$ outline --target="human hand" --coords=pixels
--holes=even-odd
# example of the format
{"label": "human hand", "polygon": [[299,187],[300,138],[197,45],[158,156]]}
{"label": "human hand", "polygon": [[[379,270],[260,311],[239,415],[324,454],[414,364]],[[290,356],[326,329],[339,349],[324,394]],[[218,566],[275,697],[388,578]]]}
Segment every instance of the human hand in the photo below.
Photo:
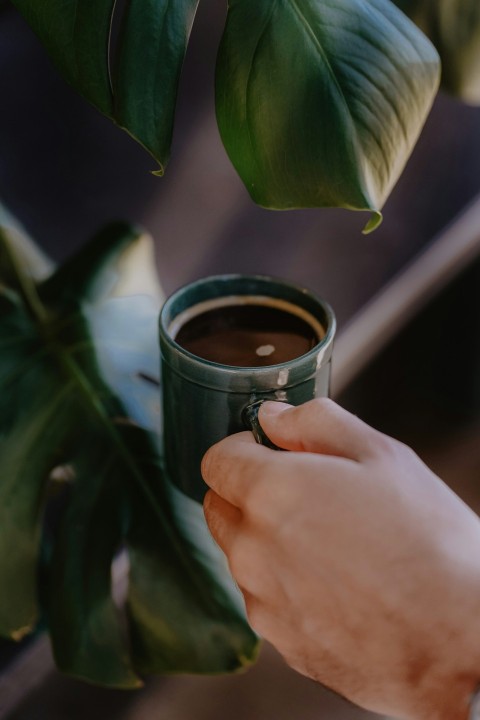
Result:
{"label": "human hand", "polygon": [[265,403],[258,417],[265,432],[276,445],[292,452],[275,451],[256,444],[249,432],[228,437],[206,452],[201,470],[210,489],[204,501],[205,516],[213,536],[225,553],[233,576],[244,595],[249,621],[254,629],[277,648],[293,668],[333,689],[363,707],[381,713],[418,720],[466,720],[470,695],[480,679],[480,521],[474,513],[405,446],[373,429],[328,399],[318,399],[296,408],[280,403]]}

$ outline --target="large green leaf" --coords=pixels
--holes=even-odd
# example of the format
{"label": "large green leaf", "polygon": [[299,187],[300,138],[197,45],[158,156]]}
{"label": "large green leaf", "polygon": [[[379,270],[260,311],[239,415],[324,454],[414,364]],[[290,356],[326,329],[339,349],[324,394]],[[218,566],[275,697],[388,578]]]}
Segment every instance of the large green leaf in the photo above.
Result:
{"label": "large green leaf", "polygon": [[132,134],[157,158],[161,166],[157,174],[161,175],[169,157],[178,82],[191,28],[199,0],[130,0],[127,6],[119,46],[118,62],[114,88],[115,98],[115,120]]}
{"label": "large green leaf", "polygon": [[393,0],[397,5],[414,20],[414,21],[432,41],[438,50],[442,63],[442,86],[448,91],[460,97],[465,101],[474,104],[480,104],[480,2],[476,0]]}
{"label": "large green leaf", "polygon": [[102,112],[110,116],[113,114],[113,101],[109,77],[108,52],[111,21],[115,0],[98,0],[94,2],[83,2],[79,0],[43,0],[39,2],[32,0],[13,0],[13,3],[24,16],[47,50],[51,58],[66,80]]}
{"label": "large green leaf", "polygon": [[[98,109],[122,127],[148,150],[161,166],[156,174],[162,174],[169,157],[178,83],[198,0],[129,0],[125,10],[123,4],[116,5],[115,0],[97,0],[90,2],[78,0],[11,0],[39,37],[56,66],[68,82]],[[111,43],[113,24],[121,26],[118,43]],[[122,17],[116,17],[124,9]]]}
{"label": "large green leaf", "polygon": [[[42,596],[58,667],[78,677],[116,687],[138,687],[143,672],[217,672],[234,670],[252,661],[257,642],[244,617],[242,605],[201,516],[201,510],[173,492],[164,477],[160,449],[157,325],[158,303],[144,296],[121,297],[126,288],[133,292],[132,275],[143,285],[145,268],[152,264],[149,241],[133,228],[117,224],[104,231],[71,260],[47,278],[38,281],[18,253],[11,230],[0,231],[0,266],[3,283],[0,287],[0,587],[0,634],[18,639],[33,628],[39,615],[38,565],[42,534],[46,567]],[[112,590],[112,565],[121,558],[130,565],[126,602],[120,608]],[[138,258],[145,260],[139,271]]]}
{"label": "large green leaf", "polygon": [[265,207],[283,209],[301,207],[337,206],[374,211],[368,229],[372,229],[381,220],[380,209],[400,174],[418,136],[437,90],[439,75],[439,61],[435,49],[414,24],[388,0],[231,0],[217,63],[217,116],[222,138],[231,159],[254,200]]}

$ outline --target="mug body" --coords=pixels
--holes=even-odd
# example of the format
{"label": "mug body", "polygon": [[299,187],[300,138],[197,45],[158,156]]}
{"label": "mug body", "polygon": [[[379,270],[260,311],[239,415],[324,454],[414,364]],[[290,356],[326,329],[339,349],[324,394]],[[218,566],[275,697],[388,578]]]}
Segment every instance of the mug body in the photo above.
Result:
{"label": "mug body", "polygon": [[[200,472],[201,459],[209,447],[229,435],[249,428],[246,420],[245,409],[261,400],[277,400],[299,405],[315,397],[328,396],[335,322],[333,313],[329,305],[305,289],[277,279],[263,276],[223,275],[203,279],[179,289],[165,302],[160,315],[159,330],[163,395],[165,464],[170,480],[189,497],[201,502],[207,489]],[[177,320],[195,306],[219,299],[245,296],[252,298],[271,298],[300,309],[316,320],[324,331],[316,346],[306,354],[284,363],[259,367],[240,367],[223,365],[203,359],[187,351],[175,341]]]}

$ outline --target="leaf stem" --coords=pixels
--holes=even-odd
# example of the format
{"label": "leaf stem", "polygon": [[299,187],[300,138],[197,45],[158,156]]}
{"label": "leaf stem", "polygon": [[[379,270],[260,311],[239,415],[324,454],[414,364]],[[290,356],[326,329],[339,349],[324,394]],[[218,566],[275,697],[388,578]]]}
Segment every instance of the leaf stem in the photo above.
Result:
{"label": "leaf stem", "polygon": [[19,294],[23,301],[31,317],[39,324],[43,326],[48,323],[48,314],[38,295],[35,283],[32,279],[22,271],[20,262],[16,254],[13,249],[13,244],[4,228],[0,227],[0,242],[7,265],[15,281],[15,289]]}
{"label": "leaf stem", "polygon": [[[171,540],[172,544],[176,549],[181,560],[186,568],[191,567],[192,560],[183,542],[172,530],[171,524],[163,508],[159,505],[156,497],[145,481],[132,459],[130,454],[126,451],[109,416],[105,411],[102,405],[98,400],[95,392],[77,364],[59,344],[56,349],[61,364],[69,377],[74,376],[82,393],[88,400],[88,404],[95,412],[118,451],[131,471],[145,497],[158,517],[162,527]],[[208,591],[201,582],[196,582],[196,574],[193,570],[190,574],[207,609],[211,604],[211,597]]]}

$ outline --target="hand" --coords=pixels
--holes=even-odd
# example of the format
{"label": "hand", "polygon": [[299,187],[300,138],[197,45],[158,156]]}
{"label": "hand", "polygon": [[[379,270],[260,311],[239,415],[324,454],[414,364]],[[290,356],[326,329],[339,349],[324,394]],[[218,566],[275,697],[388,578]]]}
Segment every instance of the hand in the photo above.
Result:
{"label": "hand", "polygon": [[233,576],[244,595],[251,627],[273,644],[294,669],[326,685],[369,710],[417,720],[467,720],[469,697],[480,680],[480,521],[470,509],[404,445],[376,431],[329,400],[320,399],[295,408],[279,403],[266,403],[260,410],[259,421],[273,443],[291,452],[274,451],[256,444],[249,432],[228,437],[206,452],[201,471],[210,488],[203,507],[211,533],[226,555]]}

